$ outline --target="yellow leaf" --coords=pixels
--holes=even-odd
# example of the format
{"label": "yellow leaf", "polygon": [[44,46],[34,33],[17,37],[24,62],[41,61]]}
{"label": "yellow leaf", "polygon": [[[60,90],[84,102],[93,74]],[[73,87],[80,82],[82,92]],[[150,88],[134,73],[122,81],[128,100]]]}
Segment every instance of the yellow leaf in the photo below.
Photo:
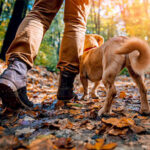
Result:
{"label": "yellow leaf", "polygon": [[114,149],[117,145],[117,143],[111,143],[104,145],[102,148],[102,150],[110,150]]}
{"label": "yellow leaf", "polygon": [[123,91],[121,91],[119,97],[120,98],[125,98],[126,97],[126,93]]}
{"label": "yellow leaf", "polygon": [[97,139],[97,141],[96,139],[97,143],[95,143],[95,146],[96,150],[100,150],[104,144],[104,139]]}

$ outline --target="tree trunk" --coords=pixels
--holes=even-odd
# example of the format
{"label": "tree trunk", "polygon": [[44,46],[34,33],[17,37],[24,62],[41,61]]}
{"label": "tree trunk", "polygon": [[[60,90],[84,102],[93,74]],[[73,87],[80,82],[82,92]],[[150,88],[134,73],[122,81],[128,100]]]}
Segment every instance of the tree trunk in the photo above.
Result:
{"label": "tree trunk", "polygon": [[2,48],[0,56],[1,59],[5,60],[5,56],[6,52],[14,38],[15,38],[15,35],[20,24],[24,17],[25,17],[26,13],[29,0],[16,0],[14,7],[14,8],[11,19],[10,20],[6,33]]}
{"label": "tree trunk", "polygon": [[98,25],[97,28],[98,26],[97,34],[100,34],[100,10],[101,0],[99,0],[98,5],[98,14],[97,19]]}
{"label": "tree trunk", "polygon": [[0,17],[2,12],[4,1],[5,0],[0,0]]}

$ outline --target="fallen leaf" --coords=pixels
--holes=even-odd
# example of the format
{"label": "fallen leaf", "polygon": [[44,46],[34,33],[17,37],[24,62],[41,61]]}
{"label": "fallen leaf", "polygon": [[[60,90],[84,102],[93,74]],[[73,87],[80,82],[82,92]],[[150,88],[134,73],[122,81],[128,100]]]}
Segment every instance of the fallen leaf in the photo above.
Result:
{"label": "fallen leaf", "polygon": [[105,124],[110,124],[119,128],[123,128],[129,126],[129,125],[133,125],[134,124],[134,120],[133,120],[130,118],[123,117],[121,118],[117,119],[119,118],[112,118],[106,119],[102,118],[102,122],[107,123]]}
{"label": "fallen leaf", "polygon": [[125,98],[126,96],[126,95],[125,91],[121,91],[119,95],[119,98]]}
{"label": "fallen leaf", "polygon": [[108,127],[104,124],[102,124],[101,128],[98,129],[94,132],[97,134],[101,134],[106,131]]}
{"label": "fallen leaf", "polygon": [[59,148],[63,148],[68,149],[75,147],[74,146],[73,142],[71,138],[67,138],[61,137],[63,138],[60,138],[53,143]]}
{"label": "fallen leaf", "polygon": [[9,150],[22,148],[26,148],[26,146],[20,141],[19,140],[17,137],[13,136],[2,136],[4,137],[0,138],[0,149],[3,150]]}
{"label": "fallen leaf", "polygon": [[76,110],[73,109],[69,110],[69,113],[73,115],[76,115],[81,113],[81,110]]}
{"label": "fallen leaf", "polygon": [[147,117],[145,116],[137,116],[137,118],[143,120],[147,119]]}
{"label": "fallen leaf", "polygon": [[88,123],[87,122],[86,127],[88,130],[92,130],[96,127],[90,123]]}
{"label": "fallen leaf", "polygon": [[124,106],[121,106],[119,107],[111,109],[114,111],[112,112],[122,112],[124,110]]}
{"label": "fallen leaf", "polygon": [[0,127],[0,131],[4,131],[5,128],[1,126]]}
{"label": "fallen leaf", "polygon": [[73,127],[73,123],[71,121],[67,120],[67,122],[64,127],[65,128],[72,129]]}
{"label": "fallen leaf", "polygon": [[75,119],[83,119],[85,117],[82,115],[78,115],[73,118]]}
{"label": "fallen leaf", "polygon": [[52,149],[54,150],[59,149],[52,143],[51,139],[50,139],[46,137],[38,139],[32,141],[29,145],[29,149],[34,150],[39,150],[44,149],[42,150],[47,149],[47,150]]}
{"label": "fallen leaf", "polygon": [[28,127],[29,128],[25,128],[16,130],[15,135],[19,136],[19,135],[32,133],[36,130],[34,129],[32,129]]}
{"label": "fallen leaf", "polygon": [[96,139],[97,143],[96,141],[95,146],[96,150],[100,150],[104,144],[104,141],[106,140],[102,139]]}
{"label": "fallen leaf", "polygon": [[115,128],[111,129],[108,133],[108,134],[116,136],[121,135],[126,135],[128,130],[129,129],[113,129]]}
{"label": "fallen leaf", "polygon": [[138,134],[144,132],[145,130],[146,129],[140,126],[132,125],[130,128],[132,131]]}
{"label": "fallen leaf", "polygon": [[78,107],[82,107],[83,105],[82,104],[74,103],[67,103],[67,106],[71,106]]}
{"label": "fallen leaf", "polygon": [[88,124],[87,123],[91,122],[88,120],[83,120],[80,125],[80,127],[84,127]]}
{"label": "fallen leaf", "polygon": [[125,116],[128,118],[134,118],[138,116],[140,114],[136,113],[125,113]]}
{"label": "fallen leaf", "polygon": [[89,150],[95,150],[95,145],[93,145],[89,143],[88,143],[84,146]]}
{"label": "fallen leaf", "polygon": [[104,139],[99,139],[95,140],[98,141],[94,144],[95,145],[88,143],[84,146],[89,150],[110,150],[114,149],[117,145],[116,143],[111,143],[104,145]]}
{"label": "fallen leaf", "polygon": [[103,106],[96,104],[92,105],[88,108],[91,109],[99,109]]}
{"label": "fallen leaf", "polygon": [[105,145],[100,149],[105,150],[111,150],[115,148],[116,146],[117,148],[117,143],[110,143]]}

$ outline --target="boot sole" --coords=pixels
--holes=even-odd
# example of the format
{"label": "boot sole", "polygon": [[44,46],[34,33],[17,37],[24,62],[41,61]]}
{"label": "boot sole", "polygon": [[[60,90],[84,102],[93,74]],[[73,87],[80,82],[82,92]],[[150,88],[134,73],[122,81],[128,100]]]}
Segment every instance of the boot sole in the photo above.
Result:
{"label": "boot sole", "polygon": [[22,106],[27,109],[31,110],[31,108],[23,103],[19,97],[16,86],[10,81],[6,79],[0,79],[0,96],[4,105],[5,106],[6,106],[12,109],[18,109],[22,107]]}
{"label": "boot sole", "polygon": [[73,100],[77,100],[78,98],[76,94],[75,96],[68,100],[64,100],[58,99],[59,101],[63,101],[67,103],[68,102]]}

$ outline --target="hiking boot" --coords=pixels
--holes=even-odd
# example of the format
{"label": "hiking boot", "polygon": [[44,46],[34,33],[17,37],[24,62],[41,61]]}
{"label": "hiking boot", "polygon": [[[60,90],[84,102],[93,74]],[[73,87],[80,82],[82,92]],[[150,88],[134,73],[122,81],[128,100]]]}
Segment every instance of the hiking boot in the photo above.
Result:
{"label": "hiking boot", "polygon": [[33,105],[33,103],[28,99],[27,94],[26,86],[27,74],[28,69],[26,64],[22,61],[17,58],[14,58],[10,60],[10,64],[9,64],[7,69],[4,71],[0,77],[0,96],[2,100],[3,105],[4,107],[8,107],[12,109],[26,108],[30,109]]}
{"label": "hiking boot", "polygon": [[76,74],[72,73],[68,71],[64,71],[60,72],[60,74],[59,83],[57,95],[58,100],[61,100],[65,102],[69,102],[70,100],[77,99],[77,95],[73,92],[73,84]]}

